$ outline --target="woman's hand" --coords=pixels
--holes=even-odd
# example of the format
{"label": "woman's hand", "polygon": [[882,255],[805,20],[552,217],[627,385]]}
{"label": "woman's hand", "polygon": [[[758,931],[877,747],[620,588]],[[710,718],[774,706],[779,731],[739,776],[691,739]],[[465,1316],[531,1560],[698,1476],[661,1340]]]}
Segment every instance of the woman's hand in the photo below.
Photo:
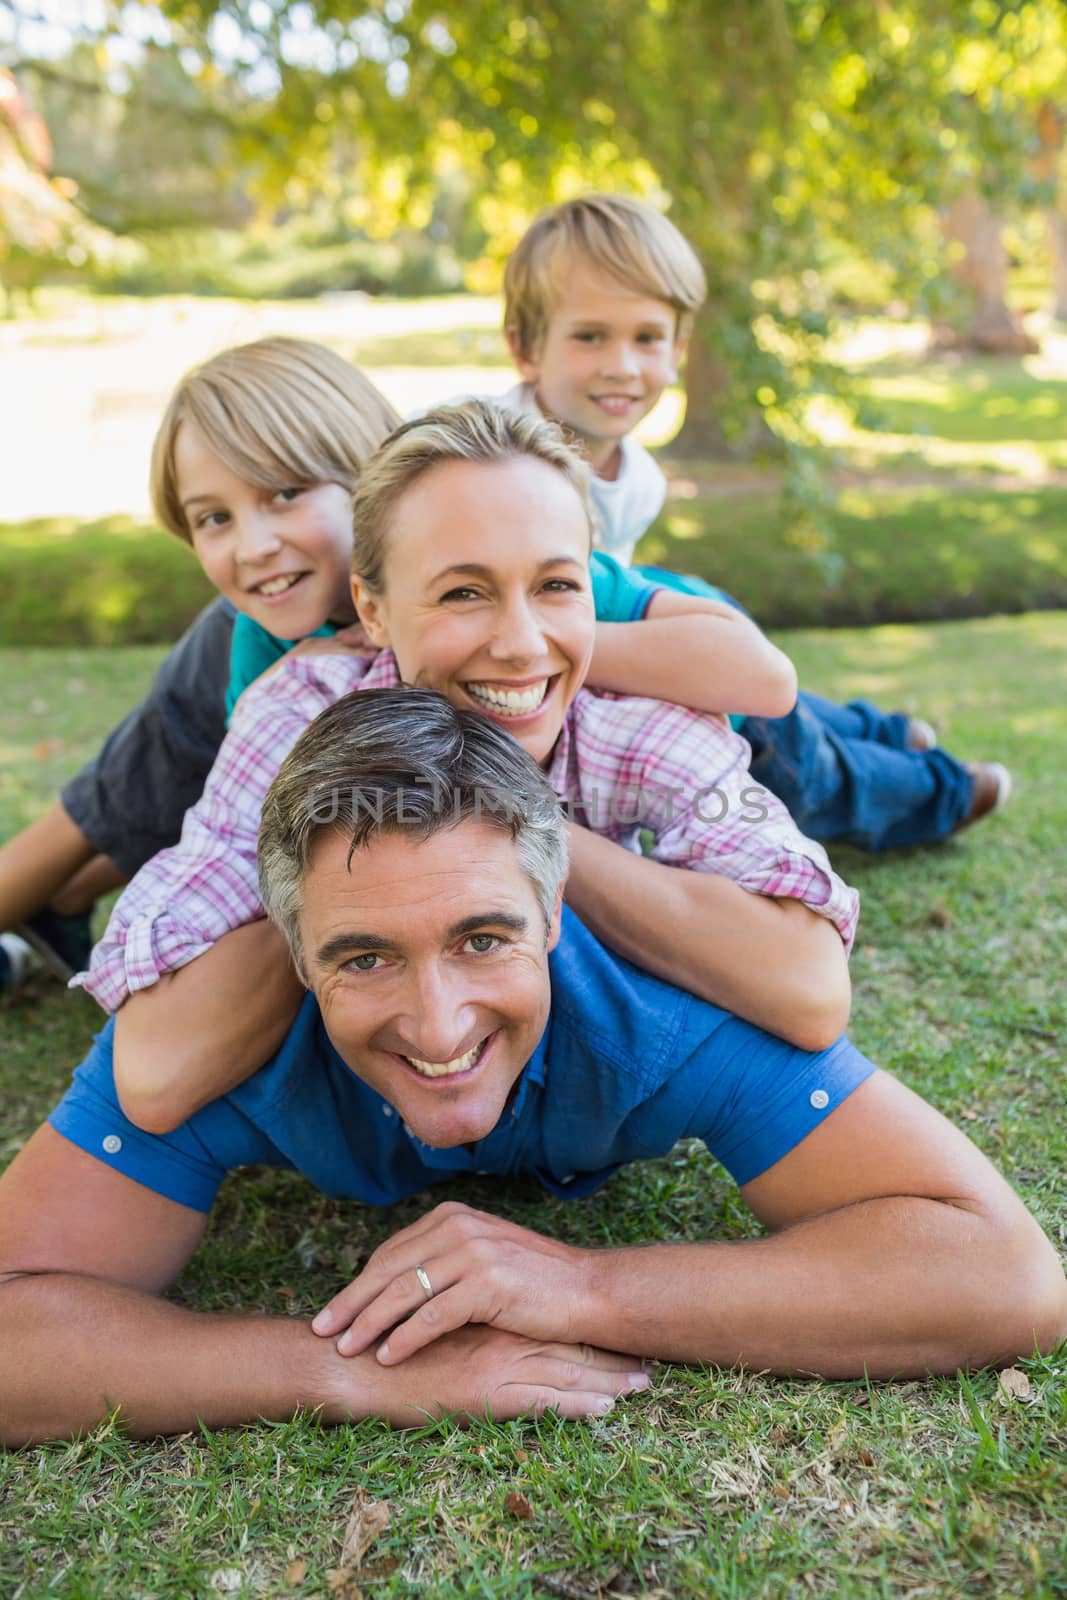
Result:
{"label": "woman's hand", "polygon": [[583,1336],[574,1330],[589,1326],[588,1292],[591,1254],[456,1202],[446,1202],[378,1247],[361,1274],[320,1312],[311,1326],[318,1335],[337,1338],[340,1355],[357,1356],[387,1332],[390,1336],[377,1350],[379,1363],[400,1363],[442,1335],[475,1322],[540,1340],[570,1341]]}

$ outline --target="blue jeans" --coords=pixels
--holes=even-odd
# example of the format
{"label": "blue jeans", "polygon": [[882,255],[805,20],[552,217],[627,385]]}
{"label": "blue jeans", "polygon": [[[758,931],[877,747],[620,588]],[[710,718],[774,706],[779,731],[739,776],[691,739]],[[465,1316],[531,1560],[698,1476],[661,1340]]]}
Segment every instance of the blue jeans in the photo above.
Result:
{"label": "blue jeans", "polygon": [[815,839],[848,843],[870,852],[934,843],[950,834],[968,815],[975,782],[964,766],[945,750],[910,751],[905,748],[907,718],[858,700],[845,706],[802,692],[792,713],[780,718],[747,717],[739,730],[752,746],[752,775],[785,803],[804,833]]}
{"label": "blue jeans", "polygon": [[[745,717],[738,729],[752,746],[752,775],[784,803],[802,829],[811,839],[847,843],[872,853],[933,843],[947,837],[966,817],[973,797],[974,780],[963,765],[944,750],[907,751],[907,717],[861,700],[842,705],[803,691],[793,711],[781,718]],[[637,569],[655,583],[685,592],[724,600],[743,609],[730,595],[697,579],[679,577],[660,568],[644,567]]]}

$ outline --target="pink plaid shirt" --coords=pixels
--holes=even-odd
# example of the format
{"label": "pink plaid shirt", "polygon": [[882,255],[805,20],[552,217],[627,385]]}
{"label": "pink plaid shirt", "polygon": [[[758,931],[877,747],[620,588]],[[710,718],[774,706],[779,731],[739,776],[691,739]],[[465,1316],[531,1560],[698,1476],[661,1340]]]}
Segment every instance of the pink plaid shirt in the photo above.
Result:
{"label": "pink plaid shirt", "polygon": [[[722,718],[657,701],[581,690],[569,710],[547,775],[577,822],[638,851],[640,830],[652,832],[651,857],[668,864],[722,874],[753,893],[798,899],[834,923],[850,950],[858,916],[859,896],[832,871],[823,847],[803,837],[780,801],[754,783],[748,766],[749,746]],[[299,735],[319,712],[353,690],[397,686],[399,679],[391,651],[373,657],[333,654],[292,656],[245,692],[199,802],[187,812],[180,841],[146,864],[122,893],[87,971],[75,978],[107,1011],[210,949],[225,934],[262,916],[255,849],[262,807],[269,786]]]}

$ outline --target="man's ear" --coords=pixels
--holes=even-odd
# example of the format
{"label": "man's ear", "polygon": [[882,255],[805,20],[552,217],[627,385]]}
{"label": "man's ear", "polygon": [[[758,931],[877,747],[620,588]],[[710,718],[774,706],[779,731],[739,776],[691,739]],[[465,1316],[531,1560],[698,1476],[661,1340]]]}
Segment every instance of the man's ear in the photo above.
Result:
{"label": "man's ear", "polygon": [[371,642],[379,648],[389,648],[390,640],[384,618],[381,597],[374,594],[357,574],[351,576],[351,589],[352,599],[360,621]]}
{"label": "man's ear", "polygon": [[557,893],[553,910],[549,921],[546,945],[546,951],[550,952],[557,946],[561,933],[561,915],[563,899],[563,886],[561,886]]}
{"label": "man's ear", "polygon": [[536,384],[540,375],[540,361],[537,355],[522,347],[518,328],[513,325],[505,327],[505,337],[515,366],[522,380],[527,383]]}

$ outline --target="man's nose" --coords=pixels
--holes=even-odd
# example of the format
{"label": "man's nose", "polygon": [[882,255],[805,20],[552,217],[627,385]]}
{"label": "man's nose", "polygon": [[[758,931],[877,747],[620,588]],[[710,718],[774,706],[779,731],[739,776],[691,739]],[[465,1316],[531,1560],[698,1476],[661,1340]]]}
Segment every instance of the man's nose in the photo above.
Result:
{"label": "man's nose", "polygon": [[475,1007],[460,973],[450,973],[438,962],[412,974],[408,996],[407,1015],[401,1025],[404,1037],[410,1044],[409,1052],[420,1059],[439,1063],[453,1060],[472,1045],[476,1028]]}
{"label": "man's nose", "polygon": [[498,660],[528,661],[545,652],[545,642],[539,621],[528,601],[523,597],[502,608],[498,616],[491,646],[491,655]]}
{"label": "man's nose", "polygon": [[246,564],[260,563],[276,553],[281,546],[281,540],[274,525],[273,519],[268,512],[257,511],[238,518],[237,527],[236,556],[239,561]]}

